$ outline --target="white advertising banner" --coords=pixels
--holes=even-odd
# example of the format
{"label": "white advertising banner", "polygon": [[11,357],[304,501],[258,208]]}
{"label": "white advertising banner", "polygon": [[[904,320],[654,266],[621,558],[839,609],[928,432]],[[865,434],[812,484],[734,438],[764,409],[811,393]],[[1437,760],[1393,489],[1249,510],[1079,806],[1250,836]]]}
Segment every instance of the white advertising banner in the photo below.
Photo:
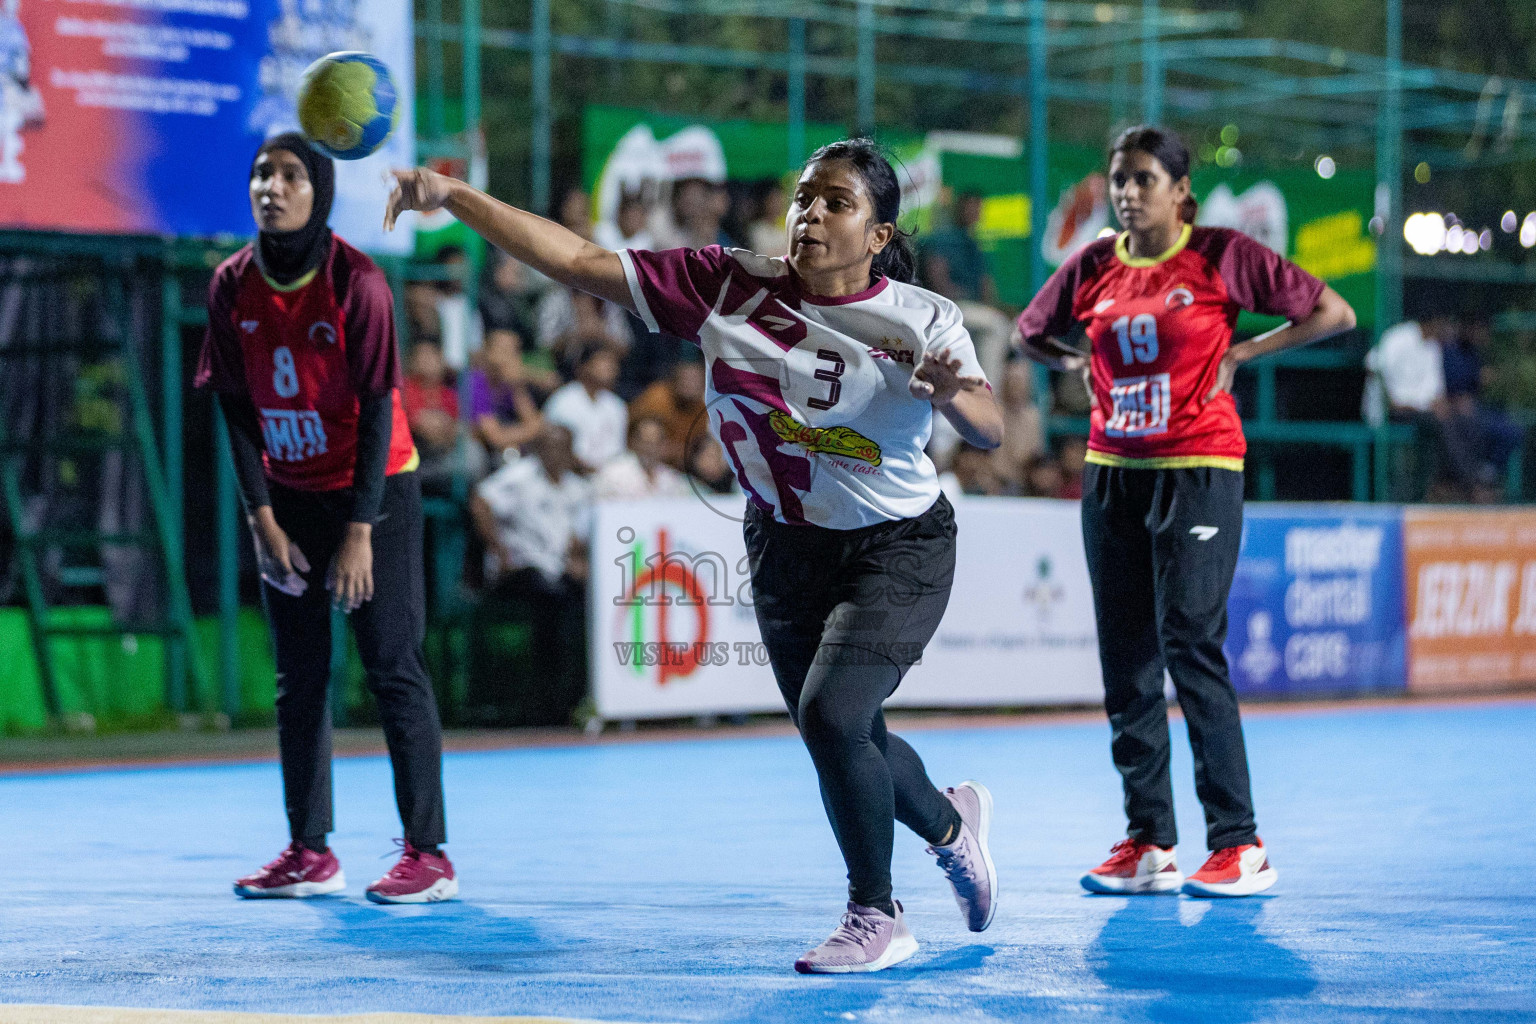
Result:
{"label": "white advertising banner", "polygon": [[[691,498],[598,504],[594,521],[590,599],[591,685],[599,717],[611,720],[781,710],[782,705],[755,622],[740,520],[743,498],[711,505]],[[959,541],[956,579],[946,615],[922,662],[911,670],[890,703],[918,707],[1009,706],[1098,701],[1101,695],[1091,599],[1075,501],[968,498],[958,504]]]}

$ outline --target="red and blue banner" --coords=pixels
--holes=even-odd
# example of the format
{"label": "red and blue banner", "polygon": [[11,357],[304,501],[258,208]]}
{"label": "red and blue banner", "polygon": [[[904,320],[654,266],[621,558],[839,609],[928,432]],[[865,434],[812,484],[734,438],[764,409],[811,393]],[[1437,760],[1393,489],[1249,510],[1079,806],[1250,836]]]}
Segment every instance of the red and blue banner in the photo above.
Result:
{"label": "red and blue banner", "polygon": [[246,183],[251,159],[263,138],[296,127],[294,98],[301,73],[315,57],[336,50],[366,50],[391,67],[401,94],[402,117],[395,134],[382,150],[365,160],[339,163],[332,226],[352,243],[369,250],[409,251],[410,231],[387,237],[381,230],[386,168],[414,163],[412,23],[408,0],[6,0],[0,11],[0,227],[201,237],[253,233]]}

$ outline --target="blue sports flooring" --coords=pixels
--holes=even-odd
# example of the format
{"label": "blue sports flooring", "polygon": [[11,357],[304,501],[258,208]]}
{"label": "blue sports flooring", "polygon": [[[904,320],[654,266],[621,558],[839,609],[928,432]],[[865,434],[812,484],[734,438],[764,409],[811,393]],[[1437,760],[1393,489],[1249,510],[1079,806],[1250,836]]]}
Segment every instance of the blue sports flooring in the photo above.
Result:
{"label": "blue sports flooring", "polygon": [[[350,882],[345,897],[305,902],[240,902],[229,883],[284,845],[277,766],[271,764],[88,772],[0,779],[0,821],[10,858],[0,910],[0,1002],[332,1014],[387,1010],[460,1015],[544,1015],[631,1022],[1356,1021],[1536,1021],[1536,703],[1517,702],[1249,714],[1248,735],[1260,823],[1281,881],[1266,897],[1226,902],[1085,896],[1076,881],[1122,832],[1118,790],[1103,722],[1057,722],[908,732],[940,785],[975,776],[992,787],[998,806],[992,844],[1004,891],[994,927],[977,937],[964,930],[944,880],[913,835],[898,833],[895,882],[922,950],[904,966],[875,976],[799,977],[790,962],[834,927],[844,901],[842,870],[805,752],[790,735],[450,755],[446,769],[452,853],[463,881],[461,902],[414,908],[377,907],[362,900],[362,887],[388,867],[395,821],[387,763],[379,757],[336,762],[337,848]],[[1203,860],[1203,833],[1182,723],[1173,723],[1184,870]]]}

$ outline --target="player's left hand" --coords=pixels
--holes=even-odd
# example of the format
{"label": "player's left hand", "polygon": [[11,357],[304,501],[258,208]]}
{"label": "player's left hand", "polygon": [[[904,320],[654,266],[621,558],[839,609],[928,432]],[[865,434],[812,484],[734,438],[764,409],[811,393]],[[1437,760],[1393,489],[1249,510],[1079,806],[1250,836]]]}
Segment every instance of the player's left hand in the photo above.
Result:
{"label": "player's left hand", "polygon": [[334,605],[349,614],[373,597],[373,558],[371,542],[371,528],[363,524],[353,523],[348,526],[346,535],[331,564],[327,578],[327,588],[331,591]]}
{"label": "player's left hand", "polygon": [[1237,369],[1240,363],[1234,356],[1233,352],[1229,349],[1220,360],[1214,386],[1205,397],[1202,404],[1206,404],[1213,400],[1220,394],[1224,392],[1230,393]]}
{"label": "player's left hand", "polygon": [[909,382],[909,390],[913,397],[931,402],[936,407],[948,405],[963,391],[974,391],[986,387],[985,379],[978,376],[963,376],[961,372],[963,368],[960,359],[952,357],[951,350],[947,349],[936,356],[925,351]]}

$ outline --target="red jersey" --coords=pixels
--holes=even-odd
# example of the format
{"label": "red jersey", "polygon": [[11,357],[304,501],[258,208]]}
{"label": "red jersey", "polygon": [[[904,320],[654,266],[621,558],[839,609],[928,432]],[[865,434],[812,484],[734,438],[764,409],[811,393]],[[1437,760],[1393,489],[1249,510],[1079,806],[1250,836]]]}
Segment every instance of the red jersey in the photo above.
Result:
{"label": "red jersey", "polygon": [[393,409],[387,475],[414,469],[419,462],[401,401],[401,372],[393,314],[393,297],[383,273],[365,254],[336,237],[326,260],[311,274],[290,286],[278,286],[259,271],[249,244],[217,267],[209,291],[209,320],[195,385],[252,399],[264,438],[263,467],[270,478],[286,486],[307,491],[339,490],[353,486],[361,396],[391,394]]}
{"label": "red jersey", "polygon": [[1240,309],[1300,321],[1314,311],[1324,283],[1249,237],[1230,229],[1186,227],[1176,244],[1158,258],[1132,258],[1126,250],[1125,237],[1098,240],[1078,251],[1054,273],[1018,320],[1023,337],[1064,336],[1075,322],[1083,322],[1091,345],[1091,376],[1096,408],[1092,411],[1088,461],[1102,465],[1154,468],[1205,466],[1242,470],[1246,444],[1233,397],[1225,391],[1207,404],[1205,398],[1215,384],[1219,362],[1228,349]]}

